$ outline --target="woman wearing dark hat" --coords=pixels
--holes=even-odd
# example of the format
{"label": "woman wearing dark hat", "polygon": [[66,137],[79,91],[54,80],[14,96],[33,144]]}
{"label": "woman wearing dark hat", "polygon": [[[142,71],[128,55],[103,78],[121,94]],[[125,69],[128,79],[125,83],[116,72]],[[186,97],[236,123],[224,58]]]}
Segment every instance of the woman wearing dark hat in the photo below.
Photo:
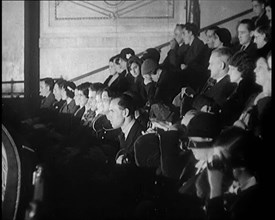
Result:
{"label": "woman wearing dark hat", "polygon": [[[261,141],[250,133],[236,127],[229,127],[222,132],[213,145],[215,152],[212,161],[209,162],[207,166],[207,173],[210,189],[210,193],[207,208],[208,219],[226,219],[230,220],[249,219],[267,219],[267,212],[268,208],[263,186],[258,174],[261,169],[266,169],[266,167],[262,166],[258,160],[263,156],[261,151],[258,150],[261,145]],[[225,179],[227,179],[231,177],[232,186],[227,189],[223,187]],[[229,170],[231,174],[225,172]]]}
{"label": "woman wearing dark hat", "polygon": [[229,30],[225,28],[221,28],[217,29],[215,33],[216,37],[214,41],[214,48],[227,47],[232,47],[231,42],[231,34]]}

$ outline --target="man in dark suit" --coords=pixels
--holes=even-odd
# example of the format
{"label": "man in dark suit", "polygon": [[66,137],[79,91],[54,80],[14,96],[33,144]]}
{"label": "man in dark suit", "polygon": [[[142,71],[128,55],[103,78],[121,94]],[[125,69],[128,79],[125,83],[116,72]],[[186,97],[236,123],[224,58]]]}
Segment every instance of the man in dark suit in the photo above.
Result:
{"label": "man in dark suit", "polygon": [[174,31],[174,37],[170,42],[170,49],[168,53],[166,58],[162,64],[164,66],[168,69],[170,70],[179,71],[181,62],[184,58],[184,54],[187,49],[189,45],[185,44],[184,42],[184,38],[183,31],[184,25],[182,24],[177,24]]}
{"label": "man in dark suit", "polygon": [[269,21],[267,15],[266,17],[265,6],[265,0],[252,0],[252,2],[253,12],[257,15],[251,18],[253,19],[251,19],[255,26],[256,27],[264,25],[263,26],[269,25]]}
{"label": "man in dark suit", "polygon": [[210,78],[200,92],[194,99],[193,104],[192,102],[192,107],[200,111],[203,108],[207,108],[207,109],[215,112],[222,106],[227,99],[233,92],[236,86],[235,84],[231,83],[228,74],[227,74],[229,69],[228,64],[229,60],[232,55],[232,51],[228,48],[225,47],[214,50],[212,53],[209,61],[209,65],[208,69],[210,70],[211,74]]}
{"label": "man in dark suit", "polygon": [[55,101],[55,97],[53,93],[54,82],[52,78],[45,78],[40,81],[40,95],[44,98],[41,101],[40,109],[41,108],[53,108],[53,105],[56,100]]}
{"label": "man in dark suit", "polygon": [[253,59],[255,59],[257,55],[257,49],[256,45],[253,41],[253,32],[255,28],[254,24],[253,24],[252,20],[248,19],[244,19],[240,21],[237,28],[239,43],[240,44],[236,46],[235,52],[242,50],[240,51],[244,51]]}
{"label": "man in dark suit", "polygon": [[[173,103],[176,107],[180,107],[180,109],[185,109],[185,112],[192,108],[205,111],[217,112],[221,106],[225,103],[227,99],[233,92],[236,86],[232,83],[230,81],[228,74],[227,74],[229,69],[228,64],[229,60],[232,55],[232,51],[229,48],[224,47],[217,49],[212,51],[211,56],[209,61],[209,65],[208,69],[210,70],[211,76],[197,94],[193,93],[194,94],[188,93],[191,88],[183,88],[180,94],[179,94],[174,98]],[[186,93],[190,98],[186,102]],[[181,114],[185,114],[182,111]]]}
{"label": "man in dark suit", "polygon": [[142,135],[142,131],[145,129],[135,120],[134,115],[134,106],[133,99],[128,95],[124,94],[112,99],[109,108],[109,112],[107,115],[108,120],[111,122],[113,129],[121,128],[121,133],[119,138],[120,144],[120,149],[116,157],[116,163],[119,164],[128,163],[133,164],[135,163],[134,158],[134,144],[137,138]]}
{"label": "man in dark suit", "polygon": [[[129,89],[129,82],[127,78],[126,77],[126,72],[125,61],[122,59],[121,59],[120,55],[116,55],[113,61],[113,62],[115,70],[114,71],[116,72],[111,75],[104,81],[104,85],[109,87],[113,91],[122,93]],[[120,63],[122,62],[123,64]]]}
{"label": "man in dark suit", "polygon": [[198,37],[198,28],[192,23],[186,23],[183,29],[184,41],[185,44],[189,45],[188,49],[185,51],[180,67],[182,71],[180,73],[180,80],[183,85],[192,87],[195,90],[200,86],[206,81],[208,77],[207,72],[207,67],[209,56],[209,49]]}

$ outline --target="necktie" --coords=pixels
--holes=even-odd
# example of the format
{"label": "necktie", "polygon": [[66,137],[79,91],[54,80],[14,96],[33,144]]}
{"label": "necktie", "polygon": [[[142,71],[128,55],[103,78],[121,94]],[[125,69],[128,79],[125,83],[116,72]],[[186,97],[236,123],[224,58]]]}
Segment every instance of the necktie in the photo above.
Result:
{"label": "necktie", "polygon": [[245,46],[244,44],[241,48],[241,51],[244,51],[245,47]]}
{"label": "necktie", "polygon": [[206,84],[202,90],[201,93],[202,95],[204,93],[211,88],[216,84],[216,80],[212,78],[209,78]]}

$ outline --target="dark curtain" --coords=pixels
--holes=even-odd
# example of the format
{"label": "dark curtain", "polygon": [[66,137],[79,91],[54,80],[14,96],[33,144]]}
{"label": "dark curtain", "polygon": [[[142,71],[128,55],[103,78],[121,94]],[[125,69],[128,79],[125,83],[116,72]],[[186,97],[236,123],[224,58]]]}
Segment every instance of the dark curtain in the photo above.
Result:
{"label": "dark curtain", "polygon": [[187,17],[186,21],[192,23],[196,24],[199,29],[200,29],[200,9],[199,0],[186,0],[187,16]]}

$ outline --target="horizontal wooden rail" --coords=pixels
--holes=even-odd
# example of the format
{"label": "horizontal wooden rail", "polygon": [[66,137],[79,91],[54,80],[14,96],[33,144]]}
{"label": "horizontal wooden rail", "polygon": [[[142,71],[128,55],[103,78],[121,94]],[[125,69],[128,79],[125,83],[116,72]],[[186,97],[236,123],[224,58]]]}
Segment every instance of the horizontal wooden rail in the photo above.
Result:
{"label": "horizontal wooden rail", "polygon": [[[243,16],[252,12],[253,11],[252,9],[248,9],[248,10],[242,12],[225,19],[222,20],[218,22],[212,24],[200,29],[199,32],[199,33],[204,31],[208,29],[209,27],[216,26],[226,23],[239,17]],[[84,78],[95,74],[97,73],[105,70],[108,69],[109,66],[107,65],[105,66],[92,71],[76,77],[71,79],[70,81],[76,81]],[[155,48],[160,50],[161,49],[164,47],[168,46],[170,43],[171,42],[167,42],[160,45],[155,47]],[[146,52],[144,51],[137,54],[135,55],[140,56],[142,55]]]}
{"label": "horizontal wooden rail", "polygon": [[19,83],[24,83],[24,81],[2,81],[2,84],[9,84],[14,83],[12,84]]}

